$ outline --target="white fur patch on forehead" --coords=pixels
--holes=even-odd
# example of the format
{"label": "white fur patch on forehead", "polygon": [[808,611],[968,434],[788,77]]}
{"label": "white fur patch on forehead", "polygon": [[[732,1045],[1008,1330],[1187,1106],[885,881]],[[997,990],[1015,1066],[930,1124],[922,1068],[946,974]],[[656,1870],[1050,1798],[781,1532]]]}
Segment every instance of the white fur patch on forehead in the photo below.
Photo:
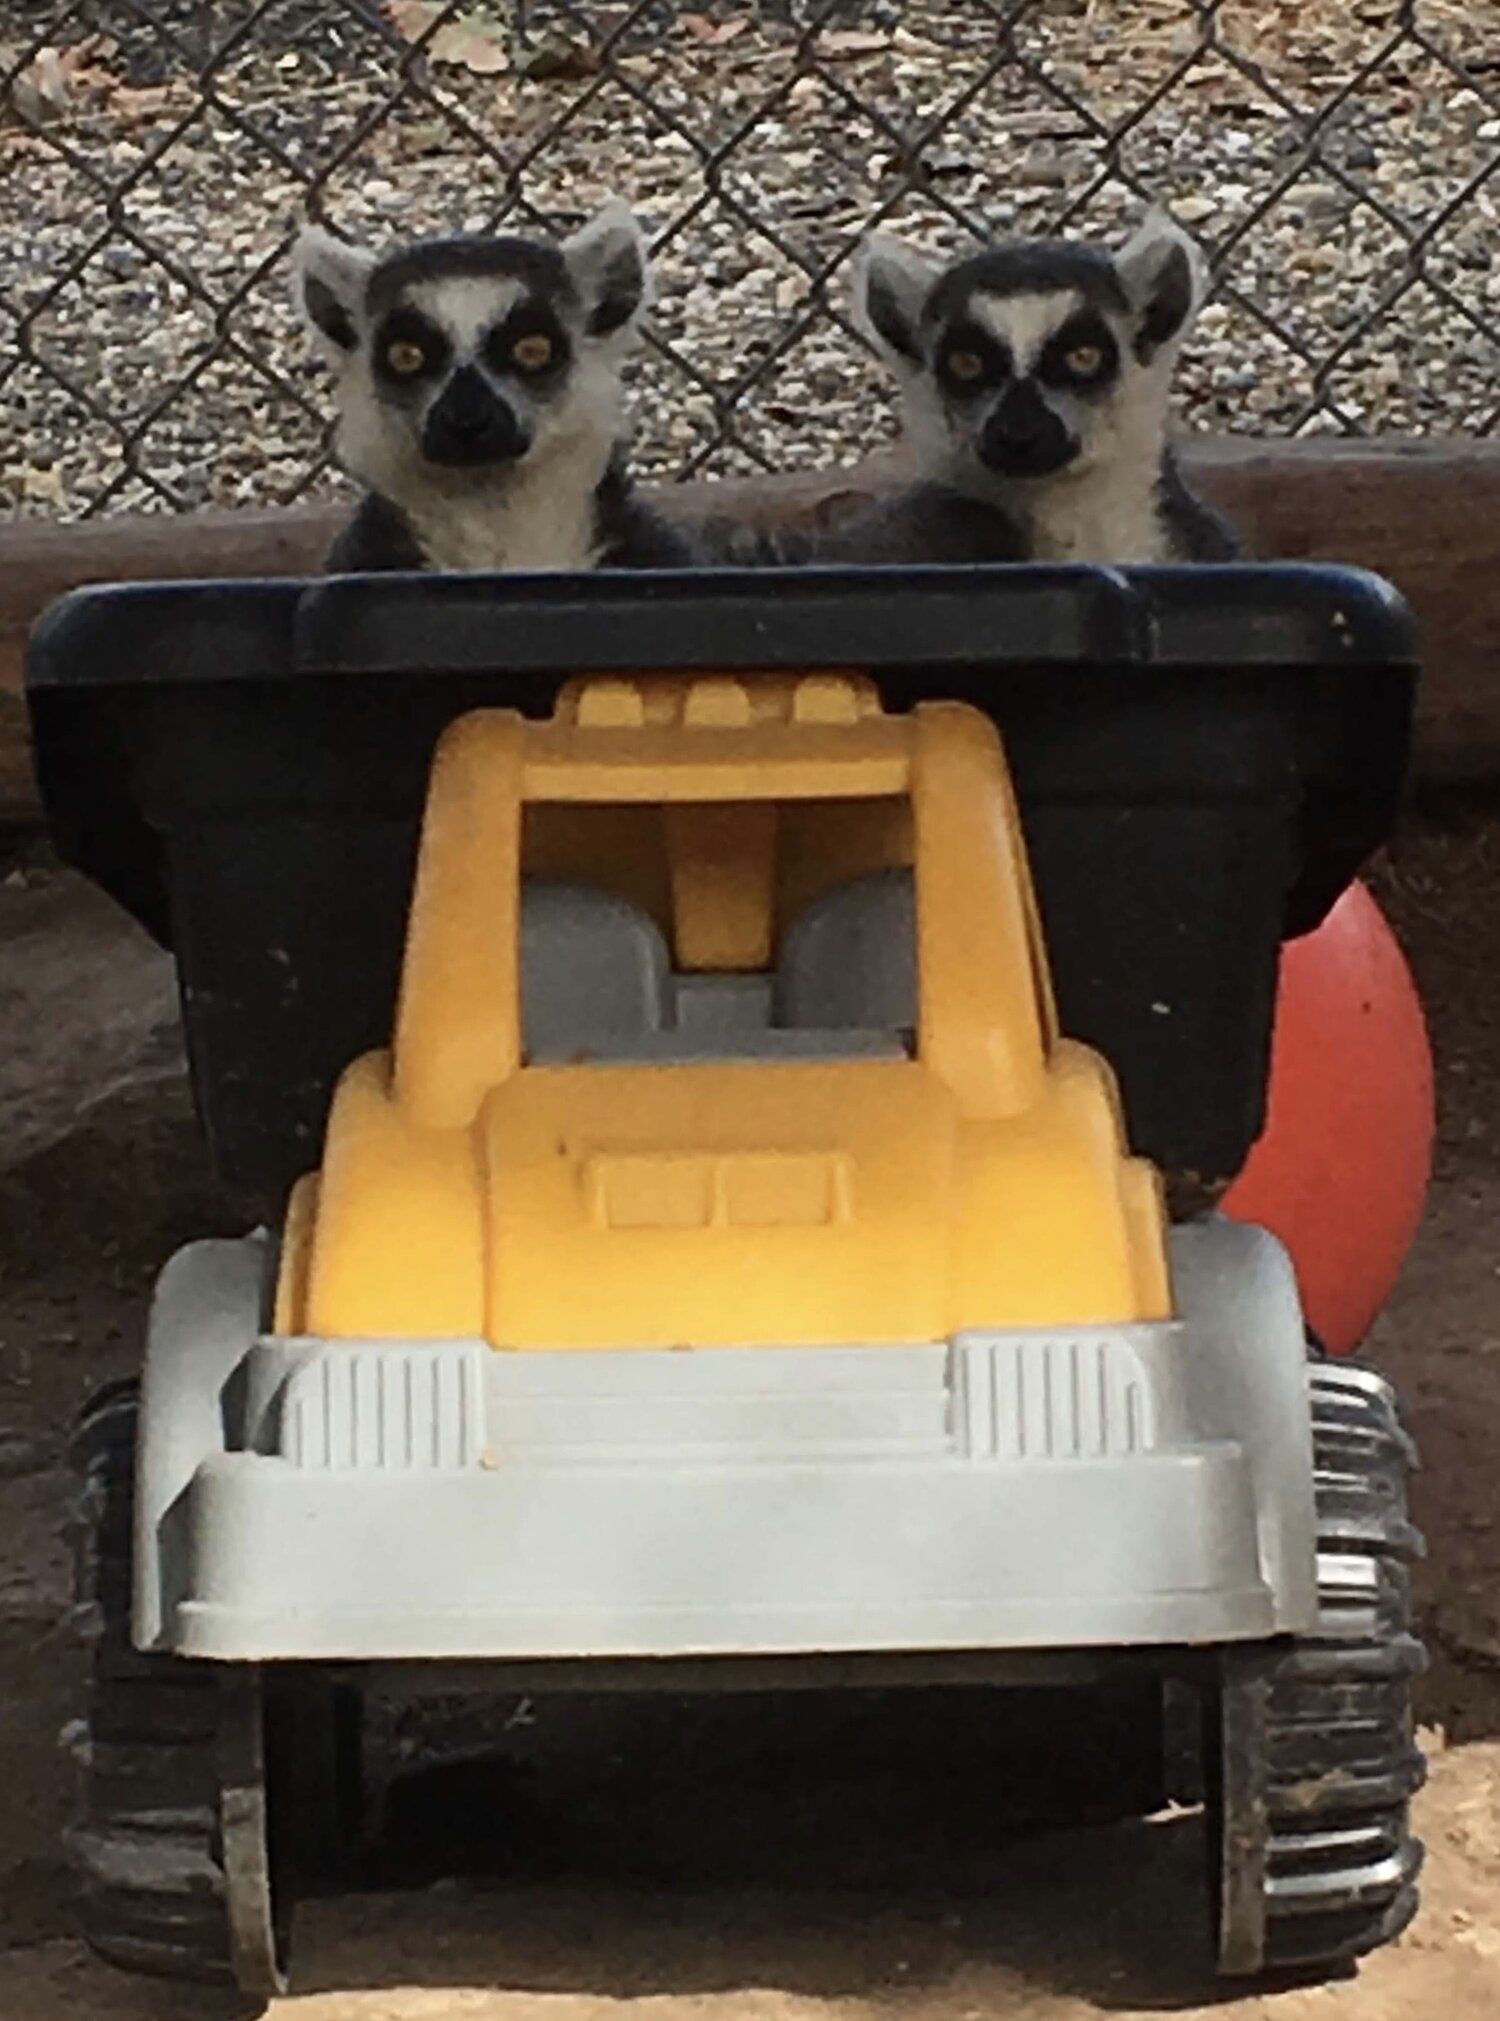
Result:
{"label": "white fur patch on forehead", "polygon": [[459,356],[474,354],[493,325],[502,320],[528,292],[521,279],[492,275],[437,278],[417,282],[402,291],[401,300],[424,315],[446,334]]}
{"label": "white fur patch on forehead", "polygon": [[997,293],[979,290],[969,297],[968,307],[973,319],[1007,346],[1018,377],[1029,372],[1049,338],[1086,303],[1083,294],[1074,289],[1039,292]]}

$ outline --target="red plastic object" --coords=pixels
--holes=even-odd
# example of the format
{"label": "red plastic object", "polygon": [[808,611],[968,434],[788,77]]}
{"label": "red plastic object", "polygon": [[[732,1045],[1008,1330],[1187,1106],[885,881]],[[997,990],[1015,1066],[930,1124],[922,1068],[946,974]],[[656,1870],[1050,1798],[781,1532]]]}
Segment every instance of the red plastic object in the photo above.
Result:
{"label": "red plastic object", "polygon": [[1266,1127],[1222,1206],[1227,1214],[1268,1227],[1282,1239],[1294,1260],[1308,1322],[1331,1354],[1349,1354],[1359,1345],[1394,1287],[1419,1226],[1431,1166],[1435,1125],[1433,1065],[1425,1020],[1412,976],[1391,928],[1369,891],[1357,882],[1346,891],[1320,929],[1283,949]]}

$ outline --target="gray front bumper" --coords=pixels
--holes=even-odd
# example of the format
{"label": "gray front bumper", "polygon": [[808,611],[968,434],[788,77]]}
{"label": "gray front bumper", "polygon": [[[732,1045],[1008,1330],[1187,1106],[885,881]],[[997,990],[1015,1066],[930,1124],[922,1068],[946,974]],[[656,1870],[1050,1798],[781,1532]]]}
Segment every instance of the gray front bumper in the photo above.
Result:
{"label": "gray front bumper", "polygon": [[136,1636],[139,1643],[215,1659],[662,1657],[922,1650],[1025,1650],[1251,1640],[1310,1626],[1314,1614],[1312,1480],[1302,1323],[1288,1265],[1271,1237],[1218,1220],[1177,1232],[1173,1258],[1181,1318],[1173,1323],[965,1335],[935,1346],[505,1354],[475,1342],[326,1342],[261,1336],[263,1244],[196,1244],[164,1273],[150,1331],[138,1483]]}

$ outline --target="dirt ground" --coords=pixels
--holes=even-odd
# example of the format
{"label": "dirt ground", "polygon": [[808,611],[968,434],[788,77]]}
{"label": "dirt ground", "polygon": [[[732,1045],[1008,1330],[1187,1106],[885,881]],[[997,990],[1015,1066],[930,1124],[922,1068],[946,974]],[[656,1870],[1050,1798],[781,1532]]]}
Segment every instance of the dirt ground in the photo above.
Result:
{"label": "dirt ground", "polygon": [[[1378,884],[1425,985],[1439,1057],[1442,1121],[1437,1180],[1424,1236],[1374,1346],[1402,1387],[1425,1459],[1417,1509],[1431,1543],[1421,1591],[1434,1662],[1422,1688],[1433,1775],[1420,1811],[1430,1856],[1423,1916],[1400,1944],[1339,1985],[1223,2000],[1210,1981],[1198,1922],[1196,1829],[1189,1819],[1098,1832],[995,1832],[981,1769],[948,1734],[942,1770],[904,1728],[853,1760],[795,1710],[771,1751],[724,1707],[690,1736],[649,1714],[516,1802],[499,1765],[460,1769],[450,1790],[489,1853],[463,1880],[442,1879],[408,1856],[403,1889],[312,1909],[301,1918],[297,1994],[272,2010],[286,2021],[497,2021],[603,2015],[628,1998],[642,2015],[764,2021],[863,2013],[1051,2021],[1173,2013],[1287,2021],[1490,2021],[1500,2010],[1500,1196],[1500,821],[1495,810],[1449,808],[1413,821]],[[78,1688],[66,1622],[67,1564],[58,1538],[60,1442],[72,1411],[93,1384],[133,1366],[150,1275],[179,1239],[238,1226],[242,1210],[204,1183],[180,1072],[168,965],[99,899],[34,855],[0,853],[0,1853],[0,2018],[11,2021],[183,2021],[215,2011],[199,1996],[125,1981],[91,1962],[71,1936],[56,1843],[66,1775],[55,1737]],[[439,1799],[431,1786],[409,1823],[419,1842]]]}

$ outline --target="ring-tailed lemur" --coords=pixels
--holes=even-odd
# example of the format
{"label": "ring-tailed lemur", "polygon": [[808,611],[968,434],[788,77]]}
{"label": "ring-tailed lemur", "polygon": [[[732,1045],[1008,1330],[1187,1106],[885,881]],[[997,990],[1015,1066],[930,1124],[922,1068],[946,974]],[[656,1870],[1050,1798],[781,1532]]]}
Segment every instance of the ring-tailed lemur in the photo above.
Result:
{"label": "ring-tailed lemur", "polygon": [[1188,489],[1167,436],[1172,369],[1204,295],[1205,268],[1196,244],[1162,213],[1155,211],[1117,254],[1060,240],[1007,242],[945,266],[894,240],[876,239],[863,252],[855,291],[858,319],[899,380],[905,413],[905,439],[919,477],[914,485],[854,516],[828,543],[843,557],[874,560],[1027,560],[1118,564],[1232,559],[1239,545],[1229,525]]}
{"label": "ring-tailed lemur", "polygon": [[647,295],[647,260],[640,228],[624,204],[614,201],[561,246],[519,237],[461,237],[418,241],[377,256],[308,227],[296,250],[296,296],[337,377],[337,452],[367,494],[331,550],[328,566],[337,573],[397,569],[475,570],[682,566],[692,559],[686,541],[635,496],[622,454],[622,363],[633,346]]}

